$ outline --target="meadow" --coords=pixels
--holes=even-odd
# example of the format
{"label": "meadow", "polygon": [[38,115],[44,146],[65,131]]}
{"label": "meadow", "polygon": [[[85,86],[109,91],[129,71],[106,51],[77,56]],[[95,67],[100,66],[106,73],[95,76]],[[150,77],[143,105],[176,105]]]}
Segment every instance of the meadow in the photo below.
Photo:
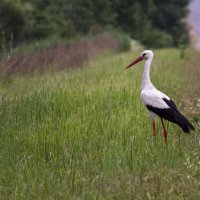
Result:
{"label": "meadow", "polygon": [[200,72],[198,68],[199,54],[188,48],[183,56],[179,49],[163,49],[154,51],[155,57],[151,72],[152,81],[156,87],[170,96],[176,103],[179,108],[195,126],[196,131],[185,135],[180,128],[173,124],[166,123],[169,133],[168,145],[164,144],[163,132],[159,120],[156,122],[158,134],[154,143],[152,139],[151,120],[140,100],[140,86],[143,67],[142,63],[129,70],[124,69],[141,51],[114,54],[108,52],[92,60],[79,69],[45,73],[41,75],[25,76],[17,76],[9,78],[0,82],[0,199],[13,199],[18,200],[43,199],[132,199],[200,199],[200,151],[199,124],[200,118],[197,101],[200,97],[199,86],[199,78]]}

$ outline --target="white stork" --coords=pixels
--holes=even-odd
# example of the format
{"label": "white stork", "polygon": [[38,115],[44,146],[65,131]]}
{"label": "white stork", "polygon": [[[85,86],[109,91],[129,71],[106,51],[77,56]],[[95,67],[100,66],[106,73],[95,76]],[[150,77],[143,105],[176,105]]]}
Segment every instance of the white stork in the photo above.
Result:
{"label": "white stork", "polygon": [[148,110],[152,118],[153,135],[155,138],[156,134],[156,130],[155,123],[156,116],[159,116],[161,120],[162,126],[164,130],[164,134],[165,144],[167,144],[167,131],[164,125],[163,119],[167,120],[171,122],[175,123],[182,128],[182,129],[185,133],[189,133],[190,129],[194,130],[194,128],[190,122],[178,111],[177,107],[173,101],[165,94],[155,88],[150,79],[150,68],[153,58],[153,52],[150,50],[146,50],[142,52],[142,54],[126,67],[126,69],[130,67],[143,60],[145,60],[145,62],[143,76],[141,87],[141,98],[144,104]]}

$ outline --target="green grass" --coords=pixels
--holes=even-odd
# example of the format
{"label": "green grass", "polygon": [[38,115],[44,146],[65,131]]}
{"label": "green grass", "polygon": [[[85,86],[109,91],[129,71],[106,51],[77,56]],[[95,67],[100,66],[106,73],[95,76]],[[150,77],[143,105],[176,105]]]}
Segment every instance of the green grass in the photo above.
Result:
{"label": "green grass", "polygon": [[[124,70],[125,66],[137,56],[140,52],[130,53],[116,55],[104,55],[88,64],[86,68],[73,71],[48,74],[31,78],[16,77],[0,84],[0,199],[59,199],[187,199],[200,199],[200,160],[198,136],[195,132],[190,135],[182,133],[180,128],[172,124],[167,124],[169,135],[168,146],[164,145],[161,124],[157,121],[157,128],[158,134],[155,142],[152,143],[151,120],[140,100],[140,86],[143,64],[139,64],[130,70]],[[185,114],[186,108],[182,107],[181,96],[193,88],[188,84],[188,76],[185,76],[185,64],[188,58],[180,59],[180,51],[175,49],[155,50],[155,58],[152,69],[152,81],[157,87],[165,92],[175,100]],[[192,116],[186,116],[192,121]]]}

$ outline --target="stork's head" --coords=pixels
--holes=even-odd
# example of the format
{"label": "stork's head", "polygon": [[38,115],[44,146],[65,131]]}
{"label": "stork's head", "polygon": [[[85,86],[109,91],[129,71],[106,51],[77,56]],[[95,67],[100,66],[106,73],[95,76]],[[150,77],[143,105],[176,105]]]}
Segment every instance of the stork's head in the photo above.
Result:
{"label": "stork's head", "polygon": [[146,50],[142,52],[139,57],[138,57],[126,67],[126,69],[129,68],[139,62],[143,60],[153,59],[153,52],[150,50]]}

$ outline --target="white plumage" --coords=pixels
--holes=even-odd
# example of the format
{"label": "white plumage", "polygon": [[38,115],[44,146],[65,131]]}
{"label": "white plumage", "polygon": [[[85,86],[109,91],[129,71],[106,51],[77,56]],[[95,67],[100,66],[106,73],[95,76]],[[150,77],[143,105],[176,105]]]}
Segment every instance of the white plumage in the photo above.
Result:
{"label": "white plumage", "polygon": [[171,99],[168,96],[156,89],[143,89],[141,92],[141,98],[145,106],[148,105],[150,105],[154,107],[162,109],[166,108],[170,108],[169,107],[166,103],[167,102],[163,101],[163,98],[165,98],[169,100]]}

